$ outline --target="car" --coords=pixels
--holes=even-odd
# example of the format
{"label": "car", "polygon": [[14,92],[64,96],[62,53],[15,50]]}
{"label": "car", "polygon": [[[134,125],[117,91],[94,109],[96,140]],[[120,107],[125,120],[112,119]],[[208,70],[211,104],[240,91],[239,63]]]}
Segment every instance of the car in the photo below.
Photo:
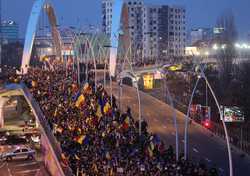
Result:
{"label": "car", "polygon": [[10,161],[14,159],[32,159],[30,160],[34,159],[35,152],[36,151],[28,147],[19,147],[17,148],[12,151],[4,153],[1,155],[1,159],[5,159],[6,161]]}

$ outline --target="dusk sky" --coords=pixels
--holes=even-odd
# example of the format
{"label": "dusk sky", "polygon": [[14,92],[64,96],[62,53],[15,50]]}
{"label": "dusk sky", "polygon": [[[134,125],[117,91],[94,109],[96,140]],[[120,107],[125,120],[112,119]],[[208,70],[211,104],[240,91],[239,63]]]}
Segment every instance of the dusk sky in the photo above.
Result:
{"label": "dusk sky", "polygon": [[[215,23],[218,16],[222,14],[226,10],[232,10],[235,16],[236,22],[240,36],[243,37],[250,31],[250,9],[250,0],[146,0],[146,2],[150,2],[152,4],[168,4],[173,5],[173,4],[186,6],[187,12],[187,17],[188,29],[195,27],[212,27]],[[100,25],[101,19],[101,0],[49,0],[54,4],[58,18],[60,24],[65,25],[77,25],[78,18],[81,24],[91,24]],[[3,19],[11,19],[17,21],[20,25],[20,36],[24,36],[24,32],[26,27],[32,4],[35,0],[2,0],[2,6],[3,14],[2,12]]]}

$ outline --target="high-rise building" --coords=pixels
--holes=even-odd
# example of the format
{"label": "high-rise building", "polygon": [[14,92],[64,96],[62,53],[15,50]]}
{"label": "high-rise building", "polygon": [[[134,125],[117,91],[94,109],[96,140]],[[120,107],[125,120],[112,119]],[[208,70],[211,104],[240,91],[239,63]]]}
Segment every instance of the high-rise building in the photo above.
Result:
{"label": "high-rise building", "polygon": [[10,20],[8,21],[3,21],[1,25],[1,34],[3,43],[10,43],[15,42],[19,40],[19,25],[15,22]]}
{"label": "high-rise building", "polygon": [[[185,54],[186,34],[186,11],[184,7],[178,6],[159,5],[155,5],[145,4],[143,0],[124,0],[128,7],[129,17],[129,32],[131,41],[132,55],[136,59],[140,58],[147,59],[167,58],[169,56],[182,56]],[[102,0],[103,26],[103,32],[110,35],[112,20],[112,12],[113,0]]]}
{"label": "high-rise building", "polygon": [[102,30],[105,34],[110,35],[111,33],[112,16],[112,12],[114,0],[102,0]]}
{"label": "high-rise building", "polygon": [[186,36],[186,17],[185,12],[186,14],[185,8],[179,6],[157,5],[145,5],[143,13],[143,56],[146,58],[165,59],[163,58],[174,56],[182,56],[185,54]]}
{"label": "high-rise building", "polygon": [[143,35],[143,20],[142,16],[143,10],[144,3],[143,5],[143,0],[125,0],[124,2],[126,3],[128,7],[129,19],[129,31],[131,43],[131,47],[132,55],[134,59],[140,58],[142,57],[143,41],[142,43]]}

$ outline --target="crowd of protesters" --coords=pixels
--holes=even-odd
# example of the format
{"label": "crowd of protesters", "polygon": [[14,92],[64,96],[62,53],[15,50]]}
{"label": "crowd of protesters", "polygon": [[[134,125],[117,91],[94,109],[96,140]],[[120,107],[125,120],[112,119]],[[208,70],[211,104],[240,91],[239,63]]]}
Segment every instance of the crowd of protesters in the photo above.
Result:
{"label": "crowd of protesters", "polygon": [[132,117],[130,108],[124,113],[119,110],[114,97],[111,98],[101,85],[97,85],[95,91],[95,85],[90,81],[81,86],[76,83],[76,76],[70,70],[66,77],[65,70],[60,67],[56,67],[54,71],[47,71],[39,69],[30,69],[28,74],[18,78],[14,76],[9,77],[9,81],[13,82],[17,82],[21,81],[25,83],[36,100],[39,104],[48,122],[62,149],[63,165],[72,169],[74,175],[86,176],[99,175],[117,176],[121,175],[132,176],[208,176],[218,176],[216,168],[207,168],[203,163],[194,163],[190,161],[185,161],[182,156],[176,161],[175,154],[172,146],[167,146],[158,136],[147,131],[147,124],[144,120],[141,127],[142,133],[139,137],[138,125],[138,121]]}

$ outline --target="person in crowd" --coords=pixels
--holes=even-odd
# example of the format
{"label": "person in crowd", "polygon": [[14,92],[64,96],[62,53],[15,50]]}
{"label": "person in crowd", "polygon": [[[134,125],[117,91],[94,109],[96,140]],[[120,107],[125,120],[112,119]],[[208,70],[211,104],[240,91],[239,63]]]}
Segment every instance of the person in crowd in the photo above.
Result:
{"label": "person in crowd", "polygon": [[65,74],[64,68],[60,66],[56,66],[54,71],[48,71],[37,68],[33,68],[29,69],[28,74],[19,77],[15,75],[9,78],[8,82],[22,82],[26,84],[33,96],[39,104],[44,114],[53,133],[60,144],[62,151],[61,158],[63,167],[70,167],[74,175],[85,176],[105,175],[112,176],[210,176],[218,176],[216,168],[208,169],[205,165],[186,160],[181,157],[176,161],[174,149],[171,145],[167,147],[166,143],[159,138],[159,136],[148,131],[148,125],[145,118],[142,123],[142,134],[139,136],[139,123],[132,115],[130,107],[127,107],[127,111],[124,113],[119,110],[114,97],[112,103],[110,97],[102,85],[97,85],[97,89],[95,93],[94,81],[90,81],[82,85],[77,84],[74,74],[72,70],[68,70],[68,75]]}

